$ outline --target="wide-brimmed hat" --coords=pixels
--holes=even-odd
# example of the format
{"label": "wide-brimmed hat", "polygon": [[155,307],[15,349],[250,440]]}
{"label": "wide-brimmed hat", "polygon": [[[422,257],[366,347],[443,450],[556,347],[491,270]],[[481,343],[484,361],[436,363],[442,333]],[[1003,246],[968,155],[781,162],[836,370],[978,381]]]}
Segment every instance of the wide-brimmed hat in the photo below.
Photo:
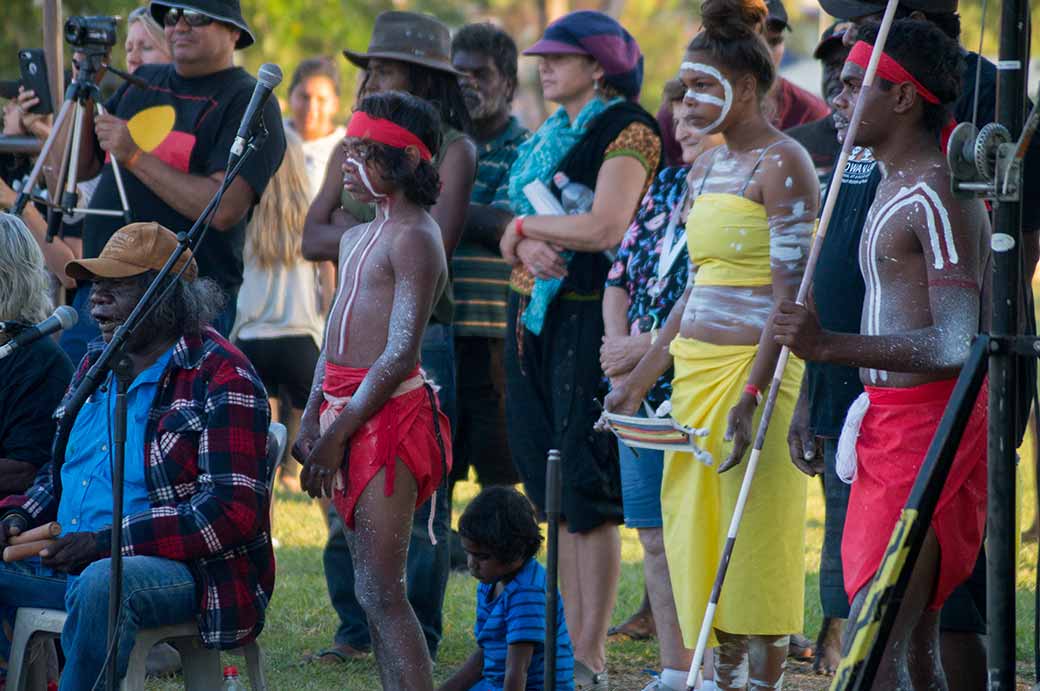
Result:
{"label": "wide-brimmed hat", "polygon": [[596,60],[604,72],[604,82],[614,87],[630,100],[637,100],[641,89],[643,76],[643,56],[637,41],[621,24],[605,13],[588,10],[580,10],[564,15],[547,26],[542,38],[529,48],[523,51],[524,55],[585,54]]}
{"label": "wide-brimmed hat", "polygon": [[163,0],[162,2],[154,1],[150,3],[149,10],[153,18],[162,26],[164,17],[167,11],[172,8],[195,10],[223,23],[233,26],[242,32],[236,44],[235,49],[244,49],[255,43],[255,38],[242,15],[239,0],[185,0],[171,1]]}
{"label": "wide-brimmed hat", "polygon": [[364,52],[344,50],[343,55],[354,64],[363,69],[367,69],[369,60],[373,58],[393,60],[415,64],[456,75],[460,74],[452,65],[450,55],[451,38],[448,27],[434,17],[422,13],[399,11],[386,11],[376,17],[368,49]]}
{"label": "wide-brimmed hat", "polygon": [[[820,0],[820,4],[827,13],[839,19],[854,19],[884,12],[886,3],[882,0]],[[958,0],[900,0],[899,4],[905,9],[913,11],[920,11],[933,14],[944,14],[956,12],[958,7]]]}
{"label": "wide-brimmed hat", "polygon": [[[95,280],[99,278],[125,278],[140,275],[148,271],[158,271],[163,267],[179,243],[173,232],[156,222],[141,222],[127,225],[116,231],[107,242],[97,258],[69,261],[65,266],[66,275],[76,280]],[[177,272],[187,264],[182,277],[190,282],[197,278],[197,265],[188,249],[173,267],[173,271]]]}

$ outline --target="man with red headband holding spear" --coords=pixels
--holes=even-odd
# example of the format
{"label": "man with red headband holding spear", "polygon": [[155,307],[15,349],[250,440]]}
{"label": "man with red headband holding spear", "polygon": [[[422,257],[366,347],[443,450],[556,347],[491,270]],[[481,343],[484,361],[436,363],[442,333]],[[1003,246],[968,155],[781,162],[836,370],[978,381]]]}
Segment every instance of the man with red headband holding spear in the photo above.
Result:
{"label": "man with red headband holding spear", "polygon": [[[983,296],[988,278],[989,224],[981,201],[954,199],[939,136],[950,120],[947,108],[958,96],[962,56],[957,44],[929,22],[908,19],[894,22],[878,67],[879,88],[868,90],[855,145],[871,148],[884,173],[867,218],[859,250],[859,263],[867,287],[859,335],[822,330],[814,313],[792,302],[781,302],[774,318],[775,340],[803,359],[858,367],[866,390],[849,411],[838,447],[838,475],[852,486],[842,545],[845,585],[856,618],[953,388],[956,376],[985,317]],[[947,688],[939,652],[939,608],[953,589],[970,575],[981,543],[985,517],[986,395],[979,396],[914,569],[874,686],[880,689],[916,688]],[[876,25],[862,28],[842,73],[844,90],[835,103],[840,112],[850,116],[872,51]]]}
{"label": "man with red headband holding spear", "polygon": [[444,247],[438,225],[427,211],[437,199],[441,182],[430,160],[440,145],[440,121],[430,104],[398,91],[365,97],[351,119],[344,142],[343,185],[356,200],[376,205],[376,219],[342,235],[339,256],[339,289],[329,317],[325,340],[294,452],[305,460],[300,483],[312,497],[330,496],[347,528],[347,538],[355,566],[355,593],[367,616],[383,688],[405,691],[430,691],[433,687],[431,659],[416,616],[405,594],[405,565],[414,512],[442,486],[451,463],[450,428],[432,387],[426,381],[418,364],[423,331],[448,275]]}

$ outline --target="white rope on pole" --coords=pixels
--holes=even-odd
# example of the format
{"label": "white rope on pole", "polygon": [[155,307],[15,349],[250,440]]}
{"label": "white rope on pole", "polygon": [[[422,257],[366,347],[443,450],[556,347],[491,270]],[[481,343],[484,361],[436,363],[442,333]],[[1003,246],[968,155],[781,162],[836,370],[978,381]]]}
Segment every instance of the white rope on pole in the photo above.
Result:
{"label": "white rope on pole", "polygon": [[[752,449],[728,531],[727,538],[717,571],[715,580],[699,633],[693,658],[687,679],[687,691],[693,691],[699,686],[698,679],[720,594],[766,435],[790,353],[785,345],[779,355]],[[861,119],[866,96],[873,86],[879,61],[884,49],[899,0],[887,0],[885,11],[863,79],[826,198],[818,229],[813,241],[805,272],[800,284],[796,300],[799,305],[804,305],[813,279],[821,248],[827,232],[842,183],[845,168],[851,153]]]}

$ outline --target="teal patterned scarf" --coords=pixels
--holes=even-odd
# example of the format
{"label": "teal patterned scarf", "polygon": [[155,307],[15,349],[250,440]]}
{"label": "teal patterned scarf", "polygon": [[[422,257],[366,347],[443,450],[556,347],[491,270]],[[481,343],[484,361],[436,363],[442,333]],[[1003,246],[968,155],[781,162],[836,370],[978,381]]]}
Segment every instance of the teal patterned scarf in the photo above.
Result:
{"label": "teal patterned scarf", "polygon": [[[517,158],[511,169],[509,184],[509,196],[512,209],[516,215],[530,215],[536,212],[524,194],[523,187],[536,180],[540,180],[549,188],[552,183],[552,177],[565,156],[584,135],[592,121],[605,110],[625,100],[619,97],[606,102],[597,97],[583,107],[572,125],[565,110],[562,106],[525,142],[517,149]],[[527,329],[536,335],[541,333],[547,309],[561,289],[563,279],[536,279],[530,301],[522,316],[523,322]],[[566,250],[562,256],[569,262],[574,253]]]}

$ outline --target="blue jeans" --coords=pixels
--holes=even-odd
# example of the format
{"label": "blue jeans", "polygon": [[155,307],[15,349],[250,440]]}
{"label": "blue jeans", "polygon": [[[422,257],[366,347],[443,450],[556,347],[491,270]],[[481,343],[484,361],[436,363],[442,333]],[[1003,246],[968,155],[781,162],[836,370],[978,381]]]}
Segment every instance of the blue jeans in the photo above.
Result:
{"label": "blue jeans", "polygon": [[[432,499],[415,511],[406,565],[406,579],[408,598],[422,628],[431,656],[435,658],[442,635],[442,609],[450,568],[449,531],[451,506],[446,485],[437,490],[434,530],[438,545],[430,544],[427,528]],[[361,650],[368,650],[372,645],[366,617],[354,593],[354,568],[344,532],[344,524],[333,507],[329,508],[329,537],[323,553],[323,562],[330,599],[340,621],[334,641]],[[453,328],[449,326],[432,324],[427,326],[423,340],[421,357],[424,370],[440,388],[438,396],[442,409],[455,429],[455,373]]]}
{"label": "blue jeans", "polygon": [[[105,558],[89,565],[78,577],[68,577],[41,566],[37,560],[13,563],[0,563],[0,609],[5,617],[13,617],[14,608],[25,606],[66,610],[68,615],[61,638],[66,661],[60,684],[61,691],[89,691],[103,670],[106,658],[110,560]],[[187,564],[157,557],[135,556],[123,558],[122,604],[118,642],[117,673],[121,679],[125,674],[138,629],[178,624],[192,619],[197,611],[196,587]]]}
{"label": "blue jeans", "polygon": [[[664,451],[645,448],[634,449],[617,440],[625,524],[628,528],[661,528],[663,524],[661,501],[661,489],[663,474]],[[643,418],[647,417],[645,410],[641,407],[635,415]]]}

